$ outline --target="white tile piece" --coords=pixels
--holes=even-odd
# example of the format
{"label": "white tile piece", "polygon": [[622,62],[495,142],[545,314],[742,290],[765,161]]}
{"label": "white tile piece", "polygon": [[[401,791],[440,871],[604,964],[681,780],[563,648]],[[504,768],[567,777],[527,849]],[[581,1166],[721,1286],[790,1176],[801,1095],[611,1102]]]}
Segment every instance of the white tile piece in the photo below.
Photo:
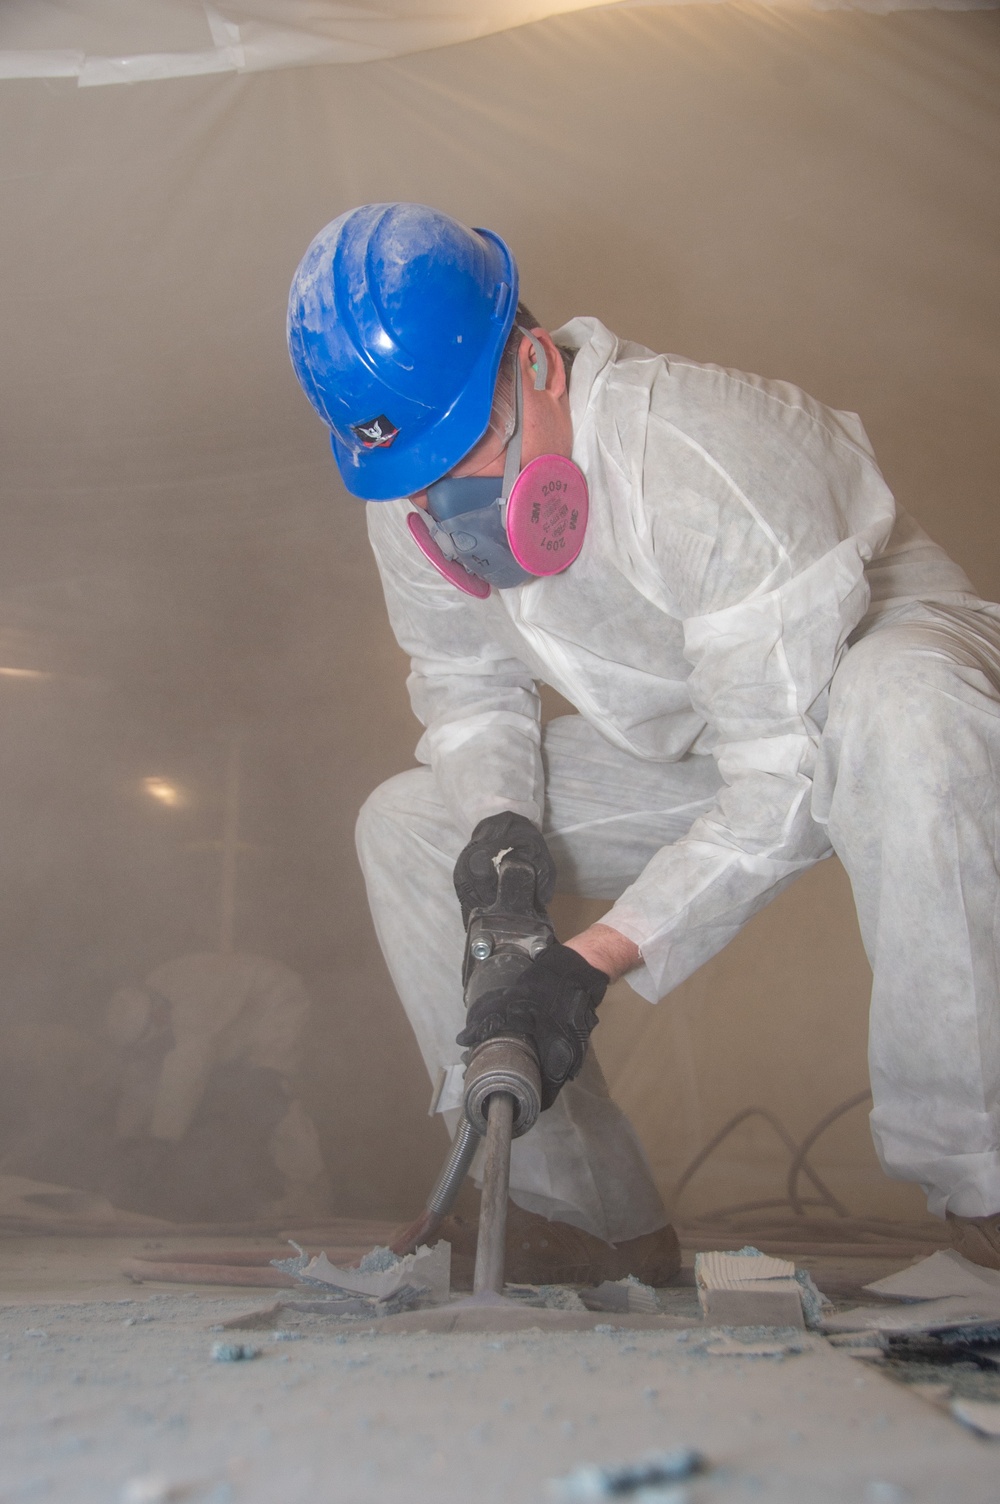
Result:
{"label": "white tile piece", "polygon": [[876,1294],[914,1300],[928,1300],[952,1296],[981,1296],[990,1292],[1000,1301],[1000,1271],[991,1270],[973,1263],[954,1250],[940,1250],[921,1261],[886,1277],[866,1285],[865,1289]]}
{"label": "white tile piece", "polygon": [[989,1296],[984,1299],[968,1296],[956,1296],[936,1300],[882,1307],[862,1307],[824,1317],[822,1329],[829,1332],[843,1332],[873,1330],[896,1333],[957,1327],[987,1321],[1000,1321],[1000,1300]]}

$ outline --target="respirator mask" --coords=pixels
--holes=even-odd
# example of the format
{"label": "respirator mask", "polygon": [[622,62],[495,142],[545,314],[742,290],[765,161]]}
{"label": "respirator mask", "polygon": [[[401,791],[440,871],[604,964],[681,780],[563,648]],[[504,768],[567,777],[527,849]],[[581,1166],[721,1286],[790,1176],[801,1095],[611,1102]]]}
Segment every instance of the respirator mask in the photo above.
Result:
{"label": "respirator mask", "polygon": [[[580,554],[588,521],[588,492],[584,474],[572,460],[555,454],[543,454],[521,468],[522,438],[522,394],[520,360],[515,360],[513,383],[513,425],[505,445],[504,475],[496,477],[446,475],[427,489],[427,510],[408,513],[407,524],[416,544],[437,570],[465,593],[485,599],[492,587],[506,589],[565,570]],[[518,330],[532,342],[536,391],[546,388],[548,359],[540,342],[525,329]]]}

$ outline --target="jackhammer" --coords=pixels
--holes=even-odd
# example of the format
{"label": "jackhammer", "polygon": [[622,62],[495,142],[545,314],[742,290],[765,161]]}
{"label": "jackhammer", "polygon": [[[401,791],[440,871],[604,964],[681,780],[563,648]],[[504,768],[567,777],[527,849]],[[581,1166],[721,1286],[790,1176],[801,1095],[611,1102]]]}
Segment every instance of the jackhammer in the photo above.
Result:
{"label": "jackhammer", "polygon": [[[464,1083],[464,1117],[421,1216],[393,1242],[392,1250],[402,1256],[432,1237],[450,1210],[482,1140],[485,1144],[482,1193],[474,1277],[474,1294],[499,1293],[503,1290],[506,1223],[512,1139],[527,1133],[537,1120],[541,1105],[541,1080],[538,1059],[529,1039],[505,1034],[485,1041],[467,1053]],[[468,920],[463,971],[464,999],[467,1010],[487,992],[511,987],[527,967],[555,940],[552,925],[535,904],[536,873],[532,865],[508,853],[497,860],[497,894],[491,906],[472,909]]]}

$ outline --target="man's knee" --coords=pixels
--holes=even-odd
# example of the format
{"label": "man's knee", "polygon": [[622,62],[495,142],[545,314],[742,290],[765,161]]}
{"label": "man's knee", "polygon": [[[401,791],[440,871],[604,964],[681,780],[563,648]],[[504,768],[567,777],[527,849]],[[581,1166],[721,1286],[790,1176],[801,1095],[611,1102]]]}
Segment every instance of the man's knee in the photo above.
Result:
{"label": "man's knee", "polygon": [[828,728],[840,738],[860,736],[871,753],[881,745],[898,757],[910,751],[927,753],[947,732],[956,714],[961,715],[961,696],[958,692],[964,667],[928,638],[903,628],[878,631],[854,645],[835,675],[832,687]]}
{"label": "man's knee", "polygon": [[417,768],[407,770],[390,778],[374,789],[365,800],[358,814],[355,830],[356,845],[363,867],[369,856],[379,854],[409,839],[412,832],[413,814],[419,802],[418,792],[422,792],[421,787],[431,775],[427,769]]}
{"label": "man's knee", "polygon": [[362,868],[368,872],[372,864],[383,867],[387,864],[404,863],[407,868],[446,865],[449,871],[463,843],[441,798],[435,777],[429,768],[418,767],[396,775],[377,787],[364,802],[356,821],[356,844]]}

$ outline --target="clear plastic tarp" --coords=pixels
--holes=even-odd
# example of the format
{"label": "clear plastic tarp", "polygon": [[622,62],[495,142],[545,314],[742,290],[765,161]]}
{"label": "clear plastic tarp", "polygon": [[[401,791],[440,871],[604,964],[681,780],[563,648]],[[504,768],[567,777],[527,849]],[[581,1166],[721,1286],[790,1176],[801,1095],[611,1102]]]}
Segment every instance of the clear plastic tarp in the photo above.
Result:
{"label": "clear plastic tarp", "polygon": [[[212,73],[255,71],[301,65],[360,63],[458,44],[556,16],[598,8],[645,7],[653,0],[433,0],[380,0],[344,5],[335,0],[260,0],[253,3],[210,5],[199,0],[145,0],[138,5],[112,0],[8,0],[0,16],[0,78],[75,76],[82,88]],[[853,9],[882,12],[900,9],[976,10],[994,8],[1000,0],[765,0],[770,5],[822,9]],[[719,3],[715,0],[674,0],[678,3]]]}

